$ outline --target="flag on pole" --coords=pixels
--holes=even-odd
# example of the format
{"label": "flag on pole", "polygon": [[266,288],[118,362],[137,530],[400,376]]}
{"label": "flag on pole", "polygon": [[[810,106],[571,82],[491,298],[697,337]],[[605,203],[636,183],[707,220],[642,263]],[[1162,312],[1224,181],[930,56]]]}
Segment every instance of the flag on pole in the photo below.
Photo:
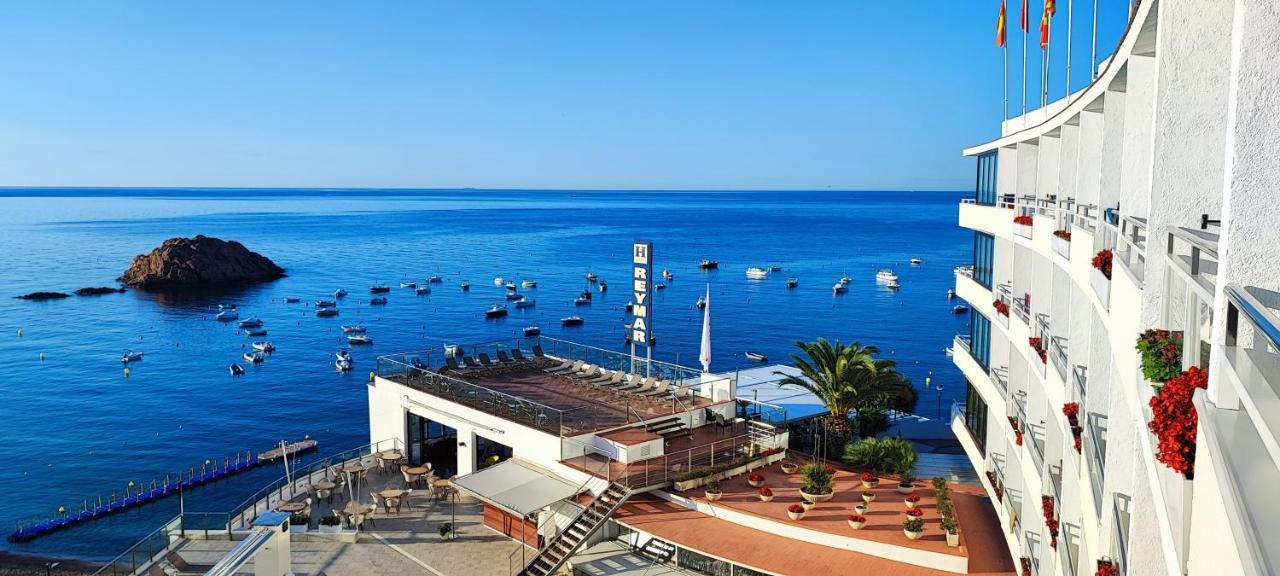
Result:
{"label": "flag on pole", "polygon": [[1040,46],[1042,50],[1046,50],[1048,48],[1050,40],[1050,20],[1051,14],[1050,10],[1052,6],[1052,0],[1048,0],[1046,3],[1044,12],[1042,14],[1040,25]]}
{"label": "flag on pole", "polygon": [[1030,0],[1022,0],[1020,20],[1020,25],[1021,29],[1024,33],[1029,31],[1029,15],[1028,17],[1029,8],[1028,4]]}
{"label": "flag on pole", "polygon": [[703,328],[701,342],[701,349],[699,359],[703,367],[704,372],[710,372],[711,354],[711,335],[709,291],[709,285],[708,285],[705,299]]}
{"label": "flag on pole", "polygon": [[996,45],[999,49],[1005,47],[1006,43],[1006,36],[1007,32],[1006,27],[1006,0],[1002,0],[997,23],[997,34]]}
{"label": "flag on pole", "polygon": [[1045,13],[1046,11],[1051,18],[1056,15],[1056,0],[1045,0]]}

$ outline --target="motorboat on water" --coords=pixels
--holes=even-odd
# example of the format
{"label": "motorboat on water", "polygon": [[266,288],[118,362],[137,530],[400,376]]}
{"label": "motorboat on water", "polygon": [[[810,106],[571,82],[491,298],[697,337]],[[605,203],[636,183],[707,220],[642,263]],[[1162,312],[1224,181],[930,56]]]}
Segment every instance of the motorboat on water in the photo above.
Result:
{"label": "motorboat on water", "polygon": [[521,286],[524,288],[536,288],[538,284],[536,280],[526,279],[521,282]]}
{"label": "motorboat on water", "polygon": [[362,334],[367,333],[367,327],[361,324],[357,323],[358,324],[346,325],[342,325],[340,328],[344,334]]}
{"label": "motorboat on water", "polygon": [[320,307],[315,310],[315,316],[320,317],[331,317],[339,315],[339,310],[335,307]]}
{"label": "motorboat on water", "polygon": [[668,269],[664,268],[662,272],[662,276],[664,280],[669,281],[673,280],[674,276],[672,272]]}
{"label": "motorboat on water", "polygon": [[703,270],[707,270],[718,269],[718,261],[711,260],[707,259],[702,259],[699,264],[699,268]]}
{"label": "motorboat on water", "polygon": [[255,317],[247,319],[240,320],[238,324],[239,328],[251,328],[260,327],[264,324],[261,319]]}
{"label": "motorboat on water", "polygon": [[333,298],[340,298],[344,297],[349,293],[344,289],[338,288],[333,294]]}
{"label": "motorboat on water", "polygon": [[282,300],[287,304],[295,304],[300,302],[300,298],[298,297],[286,297]]}
{"label": "motorboat on water", "polygon": [[386,293],[390,292],[390,287],[386,285],[374,285],[369,287],[369,292],[374,294],[381,293]]}
{"label": "motorboat on water", "polygon": [[885,288],[892,290],[896,290],[900,289],[900,283],[896,280],[892,280],[885,283]]}
{"label": "motorboat on water", "polygon": [[505,279],[501,276],[496,276],[493,280],[494,285],[500,287],[504,285],[505,283]]}
{"label": "motorboat on water", "polygon": [[770,265],[769,267],[769,271],[772,272],[778,272],[782,271],[782,267],[779,265]]}
{"label": "motorboat on water", "polygon": [[746,269],[746,277],[750,279],[766,279],[769,273],[767,269],[759,267],[751,267]]}
{"label": "motorboat on water", "polygon": [[589,283],[593,283],[597,281],[597,275],[591,272],[587,272],[589,273],[586,273],[585,278]]}
{"label": "motorboat on water", "polygon": [[336,307],[337,304],[335,300],[318,300],[313,303],[316,308],[331,308]]}
{"label": "motorboat on water", "polygon": [[485,311],[485,317],[489,319],[504,317],[508,315],[508,309],[504,306],[496,305],[496,304]]}
{"label": "motorboat on water", "polygon": [[948,289],[946,295],[946,299],[950,300],[955,298],[956,294],[954,289]]}
{"label": "motorboat on water", "polygon": [[267,341],[261,342],[253,342],[251,345],[254,350],[265,353],[273,353],[276,349],[275,345],[271,342]]}
{"label": "motorboat on water", "polygon": [[841,277],[838,281],[841,285],[847,286],[851,283],[852,279],[847,275]]}
{"label": "motorboat on water", "polygon": [[428,286],[419,286],[415,288],[415,295],[425,295],[431,293],[431,288]]}
{"label": "motorboat on water", "polygon": [[583,325],[584,321],[582,317],[574,315],[562,318],[561,321],[562,326],[578,326]]}
{"label": "motorboat on water", "polygon": [[459,284],[460,289],[465,292],[470,290],[471,286],[469,282],[464,281]]}
{"label": "motorboat on water", "polygon": [[138,351],[126,350],[122,355],[121,359],[122,363],[127,363],[140,361],[143,359],[144,353],[143,351]]}
{"label": "motorboat on water", "polygon": [[525,296],[514,291],[510,291],[505,296],[506,300],[511,301],[517,301],[523,299]]}
{"label": "motorboat on water", "polygon": [[747,351],[749,352],[745,352],[745,357],[749,360],[756,362],[767,362],[769,358],[765,354],[757,352]]}
{"label": "motorboat on water", "polygon": [[590,298],[585,298],[580,296],[580,297],[574,299],[574,305],[579,306],[590,305],[592,301]]}
{"label": "motorboat on water", "polygon": [[786,288],[796,288],[798,285],[798,279],[794,277],[789,277],[786,282]]}
{"label": "motorboat on water", "polygon": [[958,304],[952,308],[952,313],[957,315],[966,313],[969,309],[967,305],[963,304]]}
{"label": "motorboat on water", "polygon": [[832,292],[836,295],[843,294],[847,292],[847,286],[842,283],[838,282],[832,286]]}
{"label": "motorboat on water", "polygon": [[346,372],[352,370],[354,366],[354,360],[347,350],[340,350],[335,356],[335,367],[338,372]]}
{"label": "motorboat on water", "polygon": [[697,309],[702,310],[706,309],[706,301],[705,297],[699,297],[695,305]]}
{"label": "motorboat on water", "polygon": [[607,283],[604,279],[600,279],[598,283],[598,290],[602,293],[606,292],[608,287]]}
{"label": "motorboat on water", "polygon": [[909,260],[909,264],[916,266],[921,265],[923,261],[919,258],[912,258]]}
{"label": "motorboat on water", "polygon": [[263,353],[256,351],[252,351],[250,352],[246,352],[242,354],[242,358],[246,361],[252,364],[262,363],[265,359],[265,355]]}
{"label": "motorboat on water", "polygon": [[349,334],[347,338],[348,343],[354,345],[366,345],[373,344],[373,338],[365,334]]}
{"label": "motorboat on water", "polygon": [[370,305],[385,305],[388,303],[388,299],[384,297],[374,297],[369,300]]}
{"label": "motorboat on water", "polygon": [[256,328],[249,328],[244,330],[245,335],[248,337],[259,337],[266,336],[269,332],[264,328],[258,327]]}
{"label": "motorboat on water", "polygon": [[415,282],[400,282],[399,285],[402,288],[415,288],[417,287],[417,283]]}
{"label": "motorboat on water", "polygon": [[219,305],[219,312],[214,316],[217,321],[228,322],[239,319],[238,311],[232,306]]}
{"label": "motorboat on water", "polygon": [[541,328],[535,325],[527,326],[523,329],[523,335],[527,337],[538,336],[541,332]]}
{"label": "motorboat on water", "polygon": [[509,291],[512,291],[516,290],[517,286],[515,282],[513,281],[509,281],[504,284],[505,288]]}
{"label": "motorboat on water", "polygon": [[592,300],[593,297],[591,291],[588,289],[584,289],[579,295],[579,297],[588,300]]}
{"label": "motorboat on water", "polygon": [[232,376],[239,376],[244,374],[245,372],[244,368],[234,362],[228,366],[229,372]]}
{"label": "motorboat on water", "polygon": [[659,282],[655,284],[654,288],[657,290],[662,290],[666,288],[667,288],[667,284],[664,282]]}
{"label": "motorboat on water", "polygon": [[877,270],[876,277],[877,282],[883,282],[896,281],[900,278],[893,270],[885,268],[878,271]]}
{"label": "motorboat on water", "polygon": [[536,306],[536,300],[521,296],[518,300],[514,301],[515,308],[520,309],[525,309],[532,308]]}
{"label": "motorboat on water", "polygon": [[439,275],[433,275],[427,278],[427,283],[443,283],[443,278]]}

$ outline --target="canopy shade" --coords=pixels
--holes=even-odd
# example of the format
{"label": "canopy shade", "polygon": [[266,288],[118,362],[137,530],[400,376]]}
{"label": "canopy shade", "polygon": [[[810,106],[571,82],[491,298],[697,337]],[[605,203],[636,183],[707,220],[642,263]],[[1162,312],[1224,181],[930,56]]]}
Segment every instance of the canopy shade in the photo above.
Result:
{"label": "canopy shade", "polygon": [[[780,381],[787,375],[801,376],[801,372],[793,366],[778,364],[737,371],[736,393],[738,397],[780,406],[786,409],[787,419],[792,420],[828,413],[826,409],[815,395],[798,386],[781,384]],[[722,376],[730,377],[735,374],[723,374]],[[781,371],[783,375],[774,374]]]}
{"label": "canopy shade", "polygon": [[577,495],[578,487],[549,472],[541,470],[519,460],[511,459],[470,474],[454,478],[452,484],[486,502],[523,517],[563,500]]}

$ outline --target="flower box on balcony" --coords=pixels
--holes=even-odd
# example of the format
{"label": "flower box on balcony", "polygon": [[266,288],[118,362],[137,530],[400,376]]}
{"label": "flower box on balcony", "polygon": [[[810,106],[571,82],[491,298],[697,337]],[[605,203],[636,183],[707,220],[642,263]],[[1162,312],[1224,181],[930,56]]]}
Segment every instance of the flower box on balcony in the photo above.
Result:
{"label": "flower box on balcony", "polygon": [[1063,230],[1055,231],[1051,239],[1051,245],[1054,252],[1065,259],[1070,259],[1070,251],[1071,247],[1070,232]]}
{"label": "flower box on balcony", "polygon": [[1093,290],[1103,307],[1109,310],[1109,298],[1111,282],[1110,278],[1105,275],[1098,269],[1094,269],[1091,274],[1091,285]]}

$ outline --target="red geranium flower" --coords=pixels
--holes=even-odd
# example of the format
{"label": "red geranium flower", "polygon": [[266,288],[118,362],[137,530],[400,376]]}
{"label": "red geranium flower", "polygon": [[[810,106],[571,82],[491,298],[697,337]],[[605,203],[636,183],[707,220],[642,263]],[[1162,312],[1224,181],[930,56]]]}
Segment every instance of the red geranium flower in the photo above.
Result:
{"label": "red geranium flower", "polygon": [[760,495],[768,497],[773,495],[773,494],[770,488],[766,486],[767,487],[761,487],[758,492]]}
{"label": "red geranium flower", "polygon": [[753,482],[762,482],[765,480],[764,476],[758,473],[752,473],[747,476],[748,481]]}
{"label": "red geranium flower", "polygon": [[921,518],[924,513],[923,509],[917,507],[917,508],[908,509],[905,512],[906,515],[913,518]]}
{"label": "red geranium flower", "polygon": [[796,504],[792,504],[787,508],[788,512],[795,513],[804,513],[805,511],[804,507],[797,503]]}
{"label": "red geranium flower", "polygon": [[1092,266],[1096,269],[1100,270],[1107,279],[1112,278],[1112,271],[1113,253],[1110,249],[1105,249],[1098,252],[1092,260]]}
{"label": "red geranium flower", "polygon": [[914,493],[909,495],[905,499],[906,501],[914,503],[919,502],[921,498],[920,495]]}
{"label": "red geranium flower", "polygon": [[878,481],[878,477],[876,475],[869,472],[865,472],[861,474],[860,479],[863,482],[873,482]]}
{"label": "red geranium flower", "polygon": [[1170,468],[1189,477],[1194,473],[1196,434],[1198,416],[1191,401],[1195,389],[1207,388],[1207,372],[1194,365],[1179,376],[1165,382],[1158,393],[1150,400],[1153,416],[1148,425],[1149,430],[1157,436],[1157,448],[1156,459]]}
{"label": "red geranium flower", "polygon": [[1033,218],[1029,215],[1018,215],[1020,216],[1015,216],[1013,220],[1015,224],[1030,226],[1033,224]]}
{"label": "red geranium flower", "polygon": [[865,523],[867,519],[863,516],[859,515],[848,515],[848,521],[853,522]]}

